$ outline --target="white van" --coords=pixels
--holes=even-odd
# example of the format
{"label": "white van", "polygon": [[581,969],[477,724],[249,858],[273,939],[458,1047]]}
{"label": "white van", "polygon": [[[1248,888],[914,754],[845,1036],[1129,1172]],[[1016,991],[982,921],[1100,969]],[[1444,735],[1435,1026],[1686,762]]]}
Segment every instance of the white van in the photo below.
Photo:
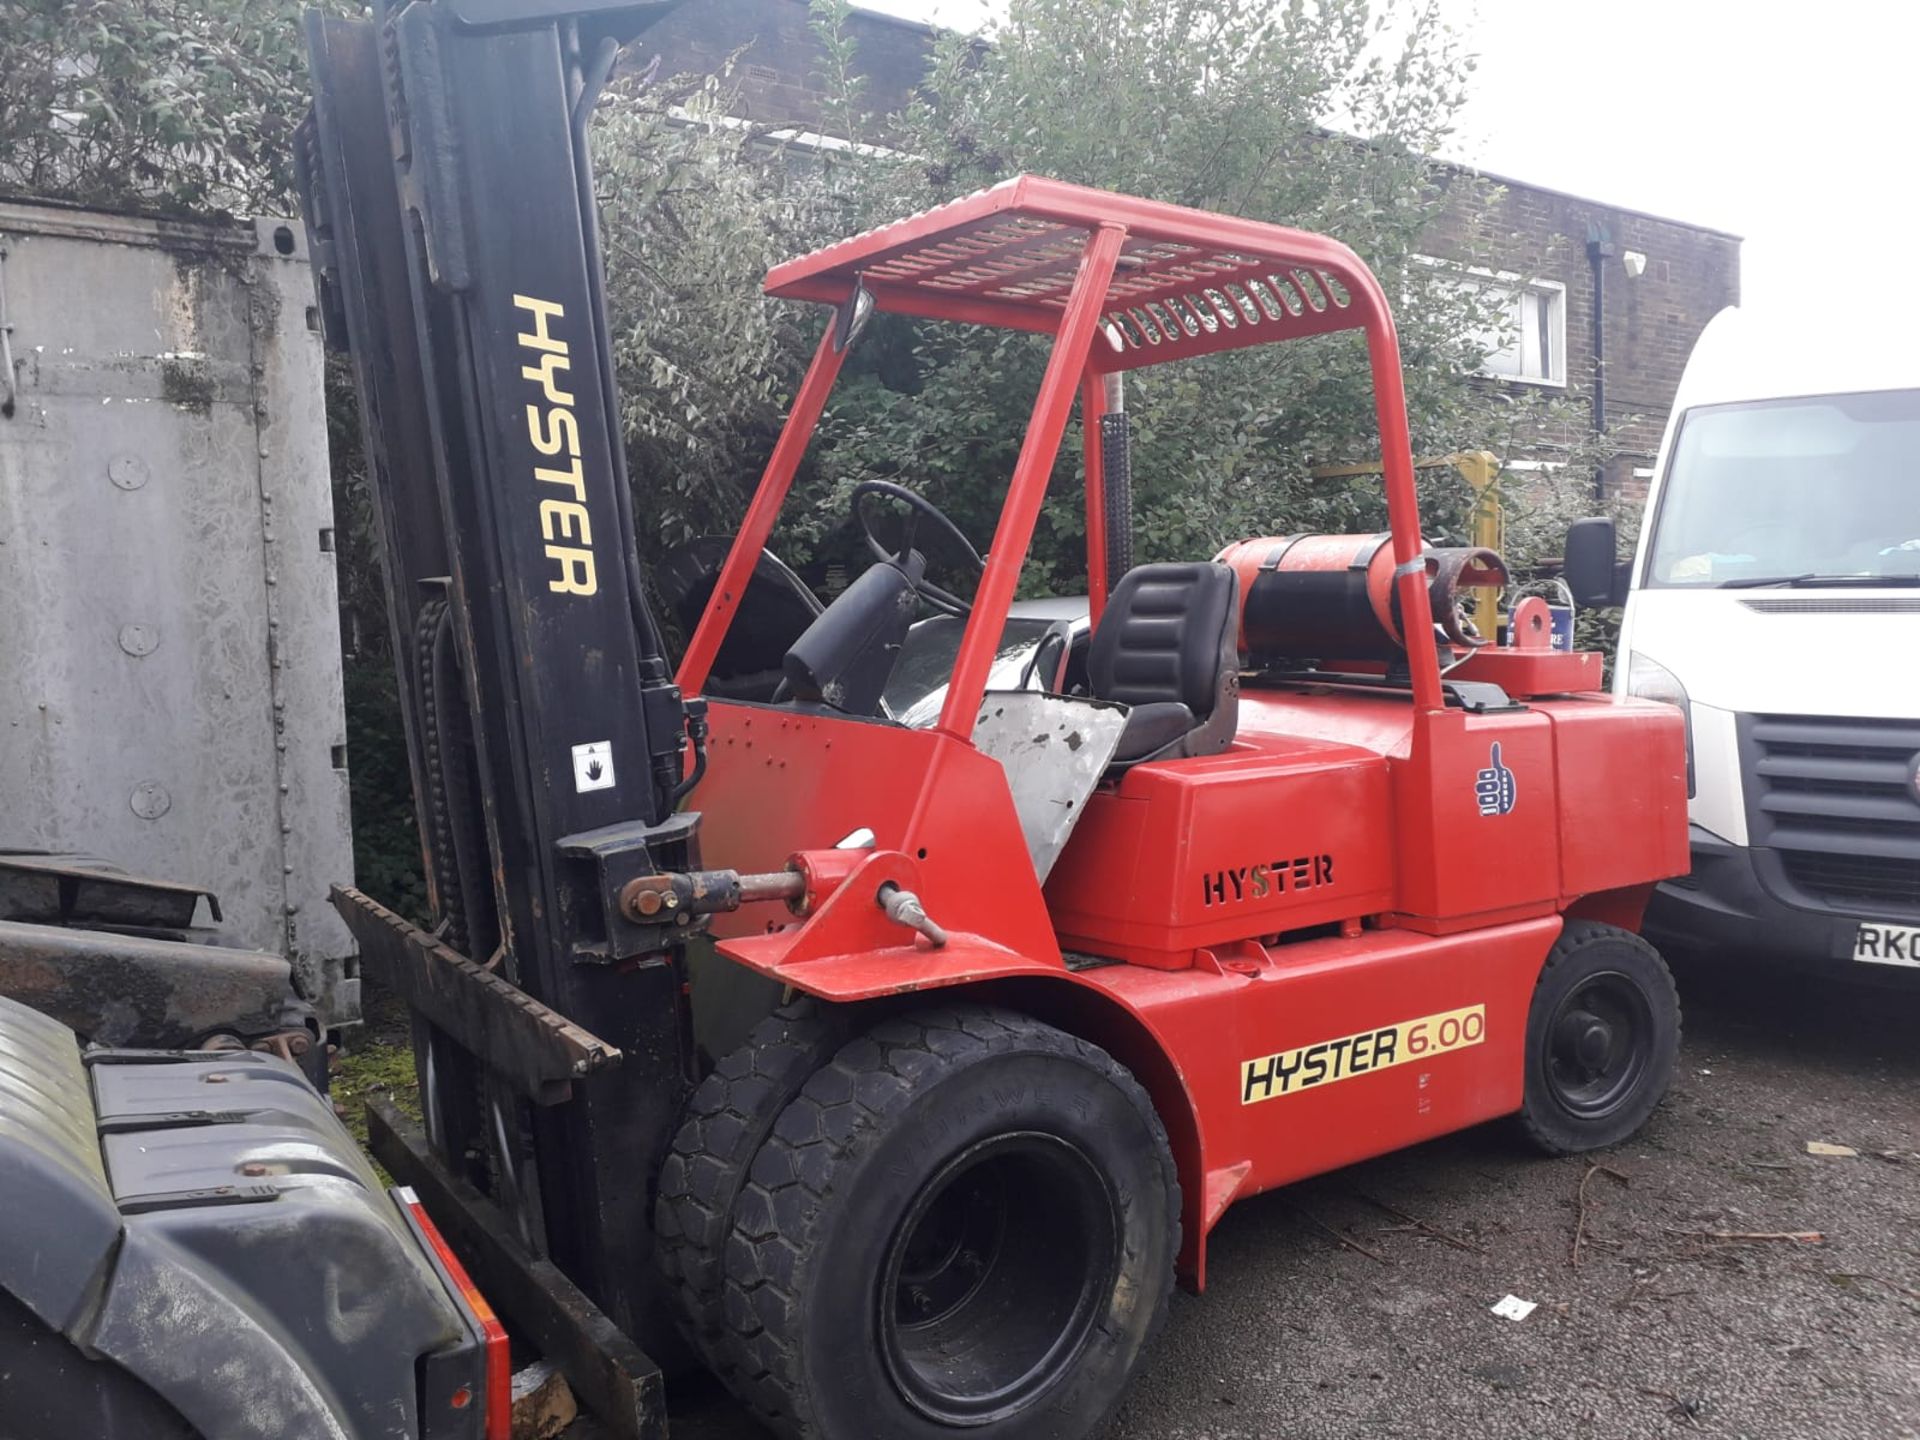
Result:
{"label": "white van", "polygon": [[1614,691],[1675,702],[1689,715],[1692,873],[1660,887],[1645,924],[1656,944],[1887,974],[1882,966],[1920,967],[1920,352],[1908,346],[1898,364],[1864,365],[1857,346],[1765,325],[1741,310],[1726,310],[1707,326],[1685,371],[1653,477],[1636,558],[1608,581],[1612,525],[1583,520],[1568,545],[1568,578],[1589,602],[1626,595]]}

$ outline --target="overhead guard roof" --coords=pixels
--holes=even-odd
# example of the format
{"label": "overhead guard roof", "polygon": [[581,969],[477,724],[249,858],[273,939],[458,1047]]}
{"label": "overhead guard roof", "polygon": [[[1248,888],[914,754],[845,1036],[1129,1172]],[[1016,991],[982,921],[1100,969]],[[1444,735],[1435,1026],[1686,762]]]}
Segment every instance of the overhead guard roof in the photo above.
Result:
{"label": "overhead guard roof", "polygon": [[880,308],[889,312],[1048,333],[1057,327],[1089,236],[1104,223],[1124,226],[1128,234],[1102,309],[1111,348],[1096,341],[1094,364],[1113,371],[1232,348],[1364,326],[1373,315],[1378,291],[1371,275],[1350,249],[1324,236],[1032,176],[1020,176],[914,216],[871,230],[777,266],[768,275],[765,292],[776,297],[839,303],[862,276]]}

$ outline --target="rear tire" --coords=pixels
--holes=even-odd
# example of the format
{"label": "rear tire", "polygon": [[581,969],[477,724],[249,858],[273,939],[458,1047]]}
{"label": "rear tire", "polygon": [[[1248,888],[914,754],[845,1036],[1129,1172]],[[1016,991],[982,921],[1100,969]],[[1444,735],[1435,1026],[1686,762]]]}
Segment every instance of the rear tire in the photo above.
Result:
{"label": "rear tire", "polygon": [[1527,1018],[1525,1095],[1518,1122],[1530,1143],[1550,1155],[1574,1154],[1615,1145],[1638,1131],[1664,1097],[1674,1074],[1681,1033],[1681,1011],[1673,978],[1657,950],[1639,935],[1597,921],[1568,921],[1543,966]]}
{"label": "rear tire", "polygon": [[739,1397],[789,1440],[892,1439],[1078,1440],[1101,1431],[1165,1314],[1179,1245],[1180,1195],[1166,1135],[1148,1097],[1128,1072],[1100,1049],[1017,1013],[957,1004],[889,1019],[845,1046],[780,1117],[739,1200],[726,1256],[726,1315],[744,1364],[731,1381]]}
{"label": "rear tire", "polygon": [[757,1025],[744,1045],[721,1060],[690,1096],[660,1177],[655,1208],[656,1259],[676,1302],[682,1329],[707,1365],[724,1379],[737,1360],[727,1343],[723,1315],[723,1257],[734,1205],[748,1178],[749,1167],[779,1116],[814,1072],[829,1061],[846,1038],[847,1024],[840,1013],[805,997],[780,1007]]}

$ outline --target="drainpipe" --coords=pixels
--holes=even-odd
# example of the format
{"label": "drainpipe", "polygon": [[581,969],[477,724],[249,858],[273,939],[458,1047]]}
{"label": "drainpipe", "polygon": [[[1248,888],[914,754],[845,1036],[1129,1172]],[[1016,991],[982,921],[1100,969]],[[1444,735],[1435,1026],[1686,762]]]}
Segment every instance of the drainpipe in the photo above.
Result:
{"label": "drainpipe", "polygon": [[[1592,270],[1593,292],[1592,321],[1593,328],[1592,343],[1594,362],[1592,386],[1592,428],[1596,438],[1603,437],[1606,429],[1605,287],[1606,262],[1618,254],[1607,227],[1600,224],[1589,225],[1587,252]],[[1594,477],[1594,494],[1596,499],[1605,499],[1604,466],[1596,466]]]}

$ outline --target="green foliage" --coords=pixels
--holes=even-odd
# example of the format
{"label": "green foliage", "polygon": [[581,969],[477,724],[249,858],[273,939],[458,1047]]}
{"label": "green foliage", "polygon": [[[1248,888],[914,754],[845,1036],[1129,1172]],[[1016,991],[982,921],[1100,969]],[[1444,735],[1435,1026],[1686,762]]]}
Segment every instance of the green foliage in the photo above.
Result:
{"label": "green foliage", "polygon": [[859,72],[856,50],[850,27],[852,7],[848,0],[810,0],[810,30],[821,47],[826,62],[823,78],[825,135],[856,145],[872,121],[863,104],[867,87],[864,76]]}
{"label": "green foliage", "polygon": [[347,732],[350,738],[350,799],[352,812],[355,883],[362,891],[416,923],[431,924],[406,746],[397,696],[397,678],[386,644],[364,648],[348,656],[344,668]]}
{"label": "green foliage", "polygon": [[[921,205],[1025,171],[1330,234],[1357,251],[1383,283],[1399,320],[1415,449],[1436,454],[1485,442],[1491,393],[1466,378],[1479,359],[1470,337],[1490,322],[1479,297],[1413,257],[1443,198],[1426,157],[1446,136],[1470,71],[1453,36],[1424,11],[1391,1],[1333,0],[1277,6],[1256,0],[1016,0],[989,50],[952,38],[941,44],[932,93],[903,117],[901,147],[926,161],[906,198]],[[1379,454],[1367,353],[1357,335],[1241,351],[1130,376],[1138,555],[1144,559],[1204,556],[1234,536],[1300,529],[1359,530],[1382,524],[1377,482],[1334,484],[1310,478],[1312,467],[1365,460]],[[829,430],[828,472],[848,482],[897,467],[910,476],[934,456],[954,457],[950,410],[980,411],[980,377],[994,375],[1007,399],[960,432],[1006,436],[974,457],[980,477],[1005,475],[1024,415],[1011,392],[1033,393],[1041,347],[1018,336],[925,337],[912,403],[894,404],[883,382],[838,413],[855,428]],[[1062,456],[1037,557],[1050,573],[1029,578],[1044,587],[1082,584],[1072,452]],[[1441,514],[1435,527],[1456,530],[1455,516]],[[1331,121],[1366,138],[1330,132]]]}
{"label": "green foliage", "polygon": [[96,205],[284,214],[290,202],[293,129],[305,107],[306,81],[299,15],[304,6],[281,0],[0,0],[0,191],[59,197]]}
{"label": "green foliage", "polygon": [[[838,147],[806,150],[727,120],[729,75],[614,98],[603,115],[598,142],[627,427],[649,546],[733,530],[824,314],[760,298],[757,283],[773,261],[1025,171],[1319,231],[1352,246],[1380,278],[1398,320],[1416,453],[1537,445],[1540,432],[1584,435],[1583,422],[1552,396],[1474,379],[1482,337],[1498,324],[1482,294],[1415,257],[1443,203],[1473,208],[1480,182],[1432,164],[1472,74],[1457,37],[1411,0],[1016,0],[988,44],[956,34],[937,41],[932,74],[907,112],[878,122],[866,114],[841,0],[812,0],[827,132]],[[1232,537],[1284,529],[1363,530],[1383,524],[1378,481],[1317,481],[1313,468],[1377,458],[1379,447],[1365,347],[1352,335],[1238,352],[1130,376],[1140,559],[1204,556]],[[1033,337],[880,318],[850,359],[775,541],[784,558],[803,566],[851,556],[845,494],[863,478],[895,478],[924,490],[985,548],[1046,358]],[[1027,592],[1074,591],[1085,585],[1077,442],[1067,443],[1022,583]],[[1429,483],[1428,530],[1461,539],[1468,499],[1463,486]],[[1567,451],[1568,474],[1591,465],[1587,454]]]}
{"label": "green foliage", "polygon": [[349,1032],[344,1047],[332,1056],[330,1096],[351,1133],[364,1150],[368,1145],[366,1109],[370,1100],[386,1099],[417,1124],[422,1122],[422,1108],[404,1004],[388,991],[373,992],[364,1025]]}
{"label": "green foliage", "polygon": [[622,400],[622,424],[643,523],[639,543],[648,559],[691,535],[732,529],[752,490],[815,335],[819,316],[762,299],[760,283],[774,263],[840,232],[852,214],[817,166],[729,115],[727,79],[717,75],[651,87],[632,78],[617,83],[598,116],[594,145],[607,263],[608,300]]}

